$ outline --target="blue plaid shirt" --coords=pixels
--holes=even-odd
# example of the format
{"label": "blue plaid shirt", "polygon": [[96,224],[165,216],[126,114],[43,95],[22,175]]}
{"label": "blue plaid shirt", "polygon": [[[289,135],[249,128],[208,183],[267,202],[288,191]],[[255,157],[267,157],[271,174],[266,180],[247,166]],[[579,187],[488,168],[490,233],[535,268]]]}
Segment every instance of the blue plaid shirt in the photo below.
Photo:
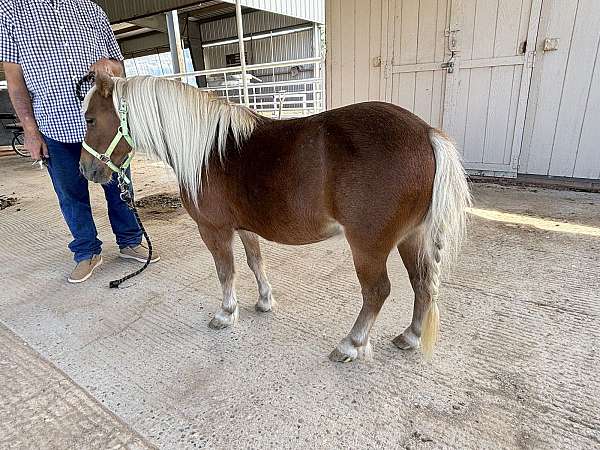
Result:
{"label": "blue plaid shirt", "polygon": [[[0,0],[0,61],[15,63],[21,65],[26,85],[31,95],[34,115],[40,131],[54,140],[69,143],[82,142],[87,127],[81,111],[81,105],[75,94],[76,82],[87,73],[91,65],[102,58],[123,59],[106,15],[102,9],[90,0]],[[84,92],[91,86],[86,85]]]}

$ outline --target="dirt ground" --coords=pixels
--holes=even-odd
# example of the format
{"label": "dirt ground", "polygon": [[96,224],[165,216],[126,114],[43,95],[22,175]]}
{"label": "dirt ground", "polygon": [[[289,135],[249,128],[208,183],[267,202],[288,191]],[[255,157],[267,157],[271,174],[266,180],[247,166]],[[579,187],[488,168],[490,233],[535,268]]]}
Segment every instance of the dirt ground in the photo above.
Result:
{"label": "dirt ground", "polygon": [[348,247],[341,237],[310,246],[294,247],[264,243],[263,251],[278,307],[270,314],[260,314],[253,309],[257,294],[252,274],[244,263],[242,244],[236,243],[239,279],[240,320],[235,328],[214,332],[207,325],[220,301],[220,290],[211,258],[193,223],[172,195],[177,191],[169,172],[155,163],[137,162],[134,171],[136,194],[147,229],[164,259],[115,291],[107,283],[138,266],[118,258],[99,186],[91,187],[96,220],[104,248],[105,265],[84,285],[70,286],[65,279],[73,264],[68,250],[69,232],[63,224],[47,174],[17,157],[1,157],[0,162],[0,196],[18,198],[18,204],[0,210],[0,348],[0,393],[9,400],[0,405],[0,448],[155,448],[474,448],[599,448],[600,440],[600,194],[478,184],[473,184],[475,203],[464,251],[452,273],[447,275],[441,291],[441,337],[433,360],[427,363],[418,352],[401,352],[390,342],[410,321],[413,294],[398,254],[392,254],[388,263],[393,289],[372,331],[374,360],[343,365],[331,363],[326,356],[350,328],[360,308],[360,292]]}

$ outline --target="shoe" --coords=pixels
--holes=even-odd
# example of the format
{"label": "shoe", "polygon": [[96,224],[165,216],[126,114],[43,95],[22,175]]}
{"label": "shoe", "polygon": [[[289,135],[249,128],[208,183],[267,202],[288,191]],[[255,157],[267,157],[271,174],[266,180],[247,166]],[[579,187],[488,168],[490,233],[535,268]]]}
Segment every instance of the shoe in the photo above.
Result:
{"label": "shoe", "polygon": [[93,255],[91,259],[82,260],[76,265],[69,277],[68,280],[69,283],[80,283],[86,281],[92,274],[95,269],[101,265],[103,260],[101,255]]}
{"label": "shoe", "polygon": [[[142,244],[135,246],[130,246],[120,249],[120,257],[127,259],[133,259],[144,264],[147,260],[148,254],[148,248]],[[160,257],[154,248],[152,254],[152,258],[150,262],[153,263],[159,261]]]}

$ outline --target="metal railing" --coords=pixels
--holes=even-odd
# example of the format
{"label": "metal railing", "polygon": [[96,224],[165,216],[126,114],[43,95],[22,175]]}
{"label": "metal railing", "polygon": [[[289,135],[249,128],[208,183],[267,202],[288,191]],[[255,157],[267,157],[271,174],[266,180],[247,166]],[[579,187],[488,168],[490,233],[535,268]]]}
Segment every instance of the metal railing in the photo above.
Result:
{"label": "metal railing", "polygon": [[[314,114],[324,110],[323,69],[323,62],[321,58],[308,58],[279,62],[247,65],[249,102],[248,106],[260,114],[273,117],[299,117]],[[227,68],[212,69],[168,75],[164,78],[179,79],[190,84],[198,77],[206,77],[208,87],[201,87],[200,90],[212,92],[219,97],[224,98],[234,103],[244,103],[243,83],[239,76],[242,72],[241,67],[231,67]],[[285,76],[274,69],[279,69],[310,66],[313,68],[301,72],[312,72],[310,77],[281,81],[267,81],[263,82],[261,78],[275,78]]]}

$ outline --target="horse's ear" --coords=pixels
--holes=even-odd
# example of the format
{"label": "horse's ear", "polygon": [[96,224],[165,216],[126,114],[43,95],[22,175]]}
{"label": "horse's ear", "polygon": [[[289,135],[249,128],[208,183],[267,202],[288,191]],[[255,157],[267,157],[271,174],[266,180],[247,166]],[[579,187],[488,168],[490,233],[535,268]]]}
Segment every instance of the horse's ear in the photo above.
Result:
{"label": "horse's ear", "polygon": [[99,71],[95,73],[95,84],[98,91],[102,97],[108,98],[112,96],[113,91],[114,83],[110,75],[103,71]]}

